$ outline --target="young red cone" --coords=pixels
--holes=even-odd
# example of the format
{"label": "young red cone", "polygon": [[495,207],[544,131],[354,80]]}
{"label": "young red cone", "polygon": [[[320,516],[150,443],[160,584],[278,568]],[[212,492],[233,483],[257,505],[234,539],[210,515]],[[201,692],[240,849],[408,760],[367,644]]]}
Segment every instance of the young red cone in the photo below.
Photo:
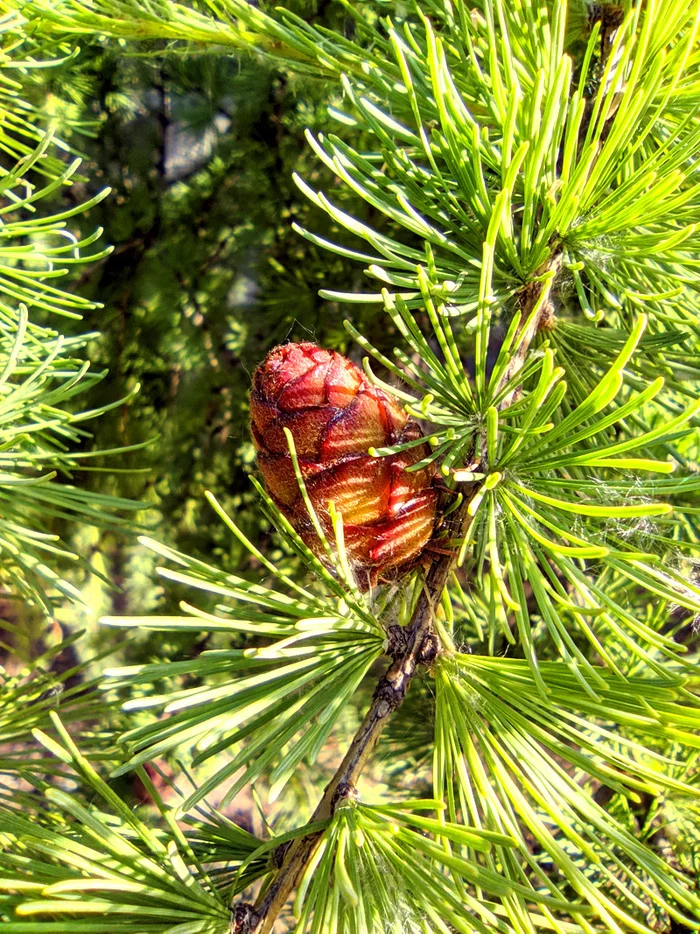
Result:
{"label": "young red cone", "polygon": [[428,444],[418,445],[400,453],[384,457],[370,457],[367,452],[370,447],[386,447],[422,437],[419,426],[407,418],[390,397],[367,381],[362,371],[340,354],[306,342],[280,346],[271,351],[254,374],[251,396],[251,425],[259,466],[269,494],[315,552],[320,544],[314,534],[296,479],[284,431],[290,429],[309,496],[323,527],[330,531],[329,500],[343,516],[346,551],[355,565],[359,583],[375,582],[385,572],[410,564],[422,551],[432,535],[436,518],[437,498],[432,467],[409,473],[405,469],[427,455]]}

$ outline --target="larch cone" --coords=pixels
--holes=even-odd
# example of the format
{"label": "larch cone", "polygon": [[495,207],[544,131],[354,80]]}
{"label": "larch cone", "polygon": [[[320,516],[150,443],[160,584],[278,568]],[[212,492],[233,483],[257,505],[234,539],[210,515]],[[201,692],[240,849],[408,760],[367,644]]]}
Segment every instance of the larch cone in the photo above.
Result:
{"label": "larch cone", "polygon": [[343,516],[345,546],[360,585],[365,587],[391,572],[393,577],[418,557],[433,534],[438,502],[432,466],[408,473],[405,469],[421,460],[430,451],[426,443],[386,457],[370,457],[367,450],[419,439],[423,434],[388,395],[368,382],[361,370],[340,354],[306,342],[285,344],[272,350],[254,373],[251,397],[251,425],[259,467],[269,494],[312,550],[318,553],[320,544],[312,528],[296,479],[283,429],[290,429],[308,494],[321,523],[330,532],[329,500]]}

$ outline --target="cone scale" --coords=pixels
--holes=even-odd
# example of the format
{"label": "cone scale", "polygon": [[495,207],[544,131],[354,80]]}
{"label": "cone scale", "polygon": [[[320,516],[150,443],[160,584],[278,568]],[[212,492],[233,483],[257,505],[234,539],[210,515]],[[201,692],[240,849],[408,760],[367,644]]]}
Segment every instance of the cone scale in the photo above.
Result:
{"label": "cone scale", "polygon": [[306,342],[287,344],[273,349],[254,373],[251,395],[251,428],[257,452],[257,462],[271,497],[314,552],[320,548],[297,482],[284,430],[290,430],[309,497],[324,528],[330,532],[329,501],[343,515],[345,547],[361,586],[398,574],[417,559],[434,532],[437,508],[437,495],[431,466],[407,474],[406,468],[420,461],[430,451],[426,443],[386,457],[369,457],[368,449],[395,445],[420,438],[422,433],[388,395],[368,382],[362,371],[342,355]]}

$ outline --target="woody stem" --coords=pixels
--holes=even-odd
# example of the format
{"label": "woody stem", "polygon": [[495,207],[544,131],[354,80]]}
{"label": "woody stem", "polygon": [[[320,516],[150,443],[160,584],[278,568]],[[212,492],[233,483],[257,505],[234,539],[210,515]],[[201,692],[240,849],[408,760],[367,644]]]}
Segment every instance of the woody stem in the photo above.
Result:
{"label": "woody stem", "polygon": [[[431,565],[408,627],[403,646],[376,687],[371,704],[341,763],[328,785],[311,819],[311,823],[331,818],[339,800],[352,794],[359,778],[391,714],[403,703],[416,668],[421,661],[432,633],[432,623],[441,595],[453,569],[456,557],[449,553]],[[276,918],[299,881],[324,832],[316,831],[294,841],[287,851],[283,864],[270,888],[256,905],[253,926],[249,927],[250,934],[269,934]],[[467,511],[477,486],[470,484],[473,488],[465,497],[457,513],[456,536],[460,540],[467,534],[472,518]],[[240,927],[240,934],[248,934],[244,927]]]}

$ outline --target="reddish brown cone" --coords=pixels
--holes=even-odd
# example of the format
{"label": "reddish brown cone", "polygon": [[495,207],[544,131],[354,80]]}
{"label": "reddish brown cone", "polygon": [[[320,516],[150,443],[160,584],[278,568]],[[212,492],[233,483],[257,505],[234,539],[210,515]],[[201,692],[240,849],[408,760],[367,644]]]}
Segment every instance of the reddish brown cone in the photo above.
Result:
{"label": "reddish brown cone", "polygon": [[360,572],[357,578],[375,580],[383,572],[409,563],[419,555],[432,535],[435,523],[437,499],[431,467],[408,473],[404,470],[428,454],[427,443],[388,457],[369,457],[368,448],[394,445],[421,437],[421,431],[387,395],[367,381],[362,371],[340,354],[306,343],[281,345],[270,352],[254,374],[251,398],[251,425],[260,468],[270,495],[313,549],[319,544],[310,531],[309,517],[300,494],[283,428],[292,432],[301,470],[315,511],[326,528],[330,527],[328,504],[331,499],[343,517],[346,550]]}

